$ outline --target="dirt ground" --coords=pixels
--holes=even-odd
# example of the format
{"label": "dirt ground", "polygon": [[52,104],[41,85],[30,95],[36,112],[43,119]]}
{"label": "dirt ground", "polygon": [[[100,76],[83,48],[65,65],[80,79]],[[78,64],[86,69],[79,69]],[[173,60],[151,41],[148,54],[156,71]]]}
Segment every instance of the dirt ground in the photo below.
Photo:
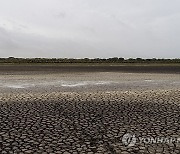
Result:
{"label": "dirt ground", "polygon": [[[88,66],[84,67],[46,66],[0,66],[0,153],[4,154],[15,153],[35,153],[39,154],[42,153],[47,154],[51,153],[68,154],[91,154],[95,153],[102,154],[121,154],[136,153],[140,154],[149,153],[162,153],[167,154],[180,153],[180,142],[177,141],[180,137],[180,122],[179,118],[180,112],[180,77],[178,68],[156,68],[152,67],[144,69],[143,67],[137,68],[131,67],[131,71],[128,71],[129,67],[125,68],[119,67],[100,67],[92,68]],[[151,137],[157,138],[160,137],[172,138],[174,142],[151,143],[146,140],[143,142],[138,139]],[[126,134],[130,135],[129,141]],[[160,73],[158,69],[162,69]]]}

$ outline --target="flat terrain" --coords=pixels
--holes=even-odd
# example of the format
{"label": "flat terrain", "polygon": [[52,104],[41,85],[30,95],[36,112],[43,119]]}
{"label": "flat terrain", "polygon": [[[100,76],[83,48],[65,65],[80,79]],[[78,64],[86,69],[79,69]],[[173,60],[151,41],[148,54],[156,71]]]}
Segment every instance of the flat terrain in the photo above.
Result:
{"label": "flat terrain", "polygon": [[180,64],[43,64],[45,65],[39,64],[18,64],[20,65],[14,64],[8,64],[10,65],[5,64],[1,64],[0,67],[0,74],[9,73],[7,74],[14,73],[28,73],[37,72],[42,74],[47,73],[51,73],[74,72],[118,72],[145,73],[176,73],[180,74]]}
{"label": "flat terrain", "polygon": [[[70,153],[86,153],[90,154],[97,153],[101,154],[106,153],[112,154],[145,153],[159,153],[169,154],[180,153],[180,143],[170,143],[148,144],[137,142],[134,146],[130,147],[123,144],[122,139],[124,134],[129,133],[137,137],[165,137],[180,138],[180,123],[179,119],[180,111],[180,73],[179,66],[158,66],[160,67],[151,66],[147,67],[129,66],[124,70],[119,66],[96,66],[92,67],[88,66],[12,66],[0,66],[0,153],[40,153],[53,153],[67,154]],[[163,69],[159,72],[159,68]]]}

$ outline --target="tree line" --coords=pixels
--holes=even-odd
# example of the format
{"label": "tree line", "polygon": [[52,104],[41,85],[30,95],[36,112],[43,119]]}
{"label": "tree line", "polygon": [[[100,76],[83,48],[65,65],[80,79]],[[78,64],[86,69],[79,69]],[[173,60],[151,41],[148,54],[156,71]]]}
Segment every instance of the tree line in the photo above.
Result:
{"label": "tree line", "polygon": [[180,63],[180,59],[179,58],[175,59],[160,59],[154,58],[150,59],[136,58],[130,58],[128,59],[115,57],[111,58],[80,58],[82,59],[76,58],[20,58],[11,57],[7,58],[0,58],[0,63],[20,63],[18,64],[25,63]]}

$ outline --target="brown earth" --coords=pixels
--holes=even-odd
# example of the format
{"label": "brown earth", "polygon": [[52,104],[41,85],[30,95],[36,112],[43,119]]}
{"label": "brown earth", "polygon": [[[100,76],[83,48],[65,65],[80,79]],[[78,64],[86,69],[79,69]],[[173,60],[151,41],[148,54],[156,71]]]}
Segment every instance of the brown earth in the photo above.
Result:
{"label": "brown earth", "polygon": [[112,66],[106,65],[86,65],[80,64],[82,65],[0,65],[0,74],[4,74],[21,73],[19,74],[28,73],[33,73],[31,72],[37,73],[37,72],[41,74],[47,73],[51,73],[72,72],[122,72],[141,73],[180,73],[180,66],[178,65],[161,65],[163,66],[157,65],[132,65],[110,65]]}

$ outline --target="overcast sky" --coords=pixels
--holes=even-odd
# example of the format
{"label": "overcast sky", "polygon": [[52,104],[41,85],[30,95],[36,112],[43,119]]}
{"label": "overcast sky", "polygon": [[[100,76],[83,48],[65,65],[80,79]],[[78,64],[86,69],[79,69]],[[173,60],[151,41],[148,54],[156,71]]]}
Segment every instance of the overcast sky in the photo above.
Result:
{"label": "overcast sky", "polygon": [[180,0],[97,0],[14,0],[0,0],[0,57],[7,57],[11,56],[18,57],[69,57],[78,58],[87,57],[91,58],[96,57],[123,57],[127,58],[131,57],[154,58],[180,58]]}

